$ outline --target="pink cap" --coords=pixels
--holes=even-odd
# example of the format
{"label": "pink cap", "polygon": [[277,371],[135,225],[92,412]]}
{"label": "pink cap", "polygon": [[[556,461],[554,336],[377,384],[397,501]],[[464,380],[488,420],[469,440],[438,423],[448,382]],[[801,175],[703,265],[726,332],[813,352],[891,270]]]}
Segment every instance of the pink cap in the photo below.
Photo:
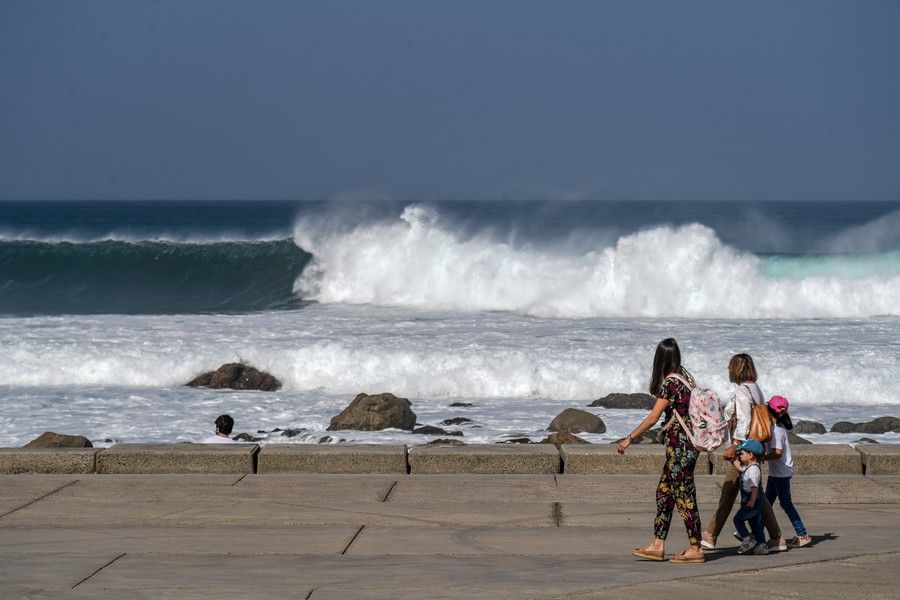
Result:
{"label": "pink cap", "polygon": [[787,399],[781,396],[777,395],[770,398],[768,405],[771,409],[777,413],[787,412],[789,407],[789,403]]}

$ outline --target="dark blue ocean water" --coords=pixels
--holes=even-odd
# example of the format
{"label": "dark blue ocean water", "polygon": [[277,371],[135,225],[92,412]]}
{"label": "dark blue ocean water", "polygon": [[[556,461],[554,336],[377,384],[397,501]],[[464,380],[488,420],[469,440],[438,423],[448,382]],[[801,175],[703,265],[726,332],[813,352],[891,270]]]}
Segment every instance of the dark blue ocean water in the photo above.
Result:
{"label": "dark blue ocean water", "polygon": [[[294,243],[296,226],[344,231],[397,220],[409,202],[201,202],[91,201],[37,202],[0,202],[0,315],[26,315],[84,313],[227,313],[301,308],[305,301],[294,285],[312,257],[311,250]],[[612,246],[624,236],[659,226],[676,227],[697,222],[711,229],[722,243],[736,250],[775,258],[770,267],[772,276],[799,270],[823,275],[840,268],[845,276],[865,263],[855,260],[821,261],[822,256],[841,257],[865,252],[868,264],[881,273],[893,274],[900,243],[900,202],[770,202],[749,204],[730,202],[482,202],[446,201],[425,203],[437,218],[433,225],[461,239],[485,235],[514,247],[535,247],[552,254],[555,248],[584,253]],[[818,257],[816,267],[804,262],[806,256]]]}

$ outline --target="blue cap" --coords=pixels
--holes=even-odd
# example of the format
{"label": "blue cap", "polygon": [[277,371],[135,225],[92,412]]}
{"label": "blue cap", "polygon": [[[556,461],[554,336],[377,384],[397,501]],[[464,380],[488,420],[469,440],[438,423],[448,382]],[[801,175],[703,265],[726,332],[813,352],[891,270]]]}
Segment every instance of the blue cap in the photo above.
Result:
{"label": "blue cap", "polygon": [[745,450],[755,455],[760,456],[764,454],[764,450],[762,445],[759,441],[752,439],[747,439],[738,446],[736,451],[741,452],[739,451]]}

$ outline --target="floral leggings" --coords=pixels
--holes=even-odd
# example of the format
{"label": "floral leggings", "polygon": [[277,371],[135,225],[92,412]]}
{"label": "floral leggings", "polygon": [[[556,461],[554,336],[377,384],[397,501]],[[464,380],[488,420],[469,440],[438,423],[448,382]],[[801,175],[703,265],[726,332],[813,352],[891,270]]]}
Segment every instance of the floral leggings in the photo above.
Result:
{"label": "floral leggings", "polygon": [[701,525],[697,503],[694,479],[694,470],[700,451],[687,449],[690,443],[682,431],[672,431],[672,435],[665,438],[666,461],[656,494],[657,512],[654,524],[654,533],[656,538],[665,540],[671,523],[673,509],[677,506],[687,530],[691,545],[699,545],[701,538]]}

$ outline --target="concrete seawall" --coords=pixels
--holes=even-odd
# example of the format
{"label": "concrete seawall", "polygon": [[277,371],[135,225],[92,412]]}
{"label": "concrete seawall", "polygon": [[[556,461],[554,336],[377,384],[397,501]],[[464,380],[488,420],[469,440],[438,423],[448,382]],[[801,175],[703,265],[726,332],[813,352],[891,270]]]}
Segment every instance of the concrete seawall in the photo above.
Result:
{"label": "concrete seawall", "polygon": [[[108,448],[44,448],[40,449],[0,448],[0,473],[87,474],[317,474],[579,474],[654,475],[660,472],[664,457],[663,446],[634,446],[624,455],[617,454],[613,445],[564,445],[558,450],[552,445],[500,445],[496,444],[438,447],[391,445],[324,445],[284,444],[260,446],[253,444],[118,444]],[[900,444],[884,445],[815,445],[792,448],[796,473],[803,475],[900,475]],[[725,473],[726,465],[719,453],[701,455],[697,468],[697,475]]]}

